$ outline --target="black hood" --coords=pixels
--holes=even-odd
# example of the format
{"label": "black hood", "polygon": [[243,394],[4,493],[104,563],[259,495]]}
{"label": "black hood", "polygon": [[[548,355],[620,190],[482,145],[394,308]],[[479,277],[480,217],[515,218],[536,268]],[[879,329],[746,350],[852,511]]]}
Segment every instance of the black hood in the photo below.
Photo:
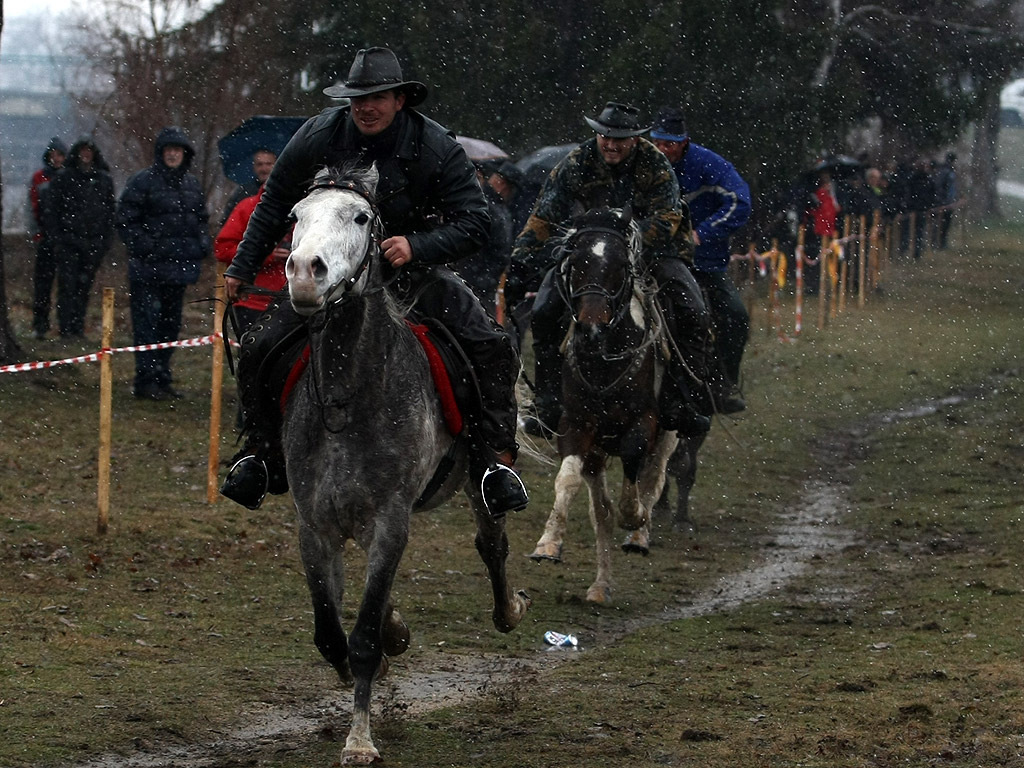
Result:
{"label": "black hood", "polygon": [[80,152],[82,148],[88,146],[92,148],[94,155],[93,166],[94,170],[109,171],[109,167],[98,146],[90,135],[83,135],[76,140],[67,156],[66,166],[78,168]]}
{"label": "black hood", "polygon": [[52,137],[45,150],[42,156],[43,165],[53,166],[49,161],[49,155],[52,150],[56,150],[67,156],[68,152],[67,146],[63,143],[59,137]]}
{"label": "black hood", "polygon": [[154,158],[158,163],[162,163],[162,157],[164,148],[170,145],[183,146],[185,153],[184,161],[181,167],[186,170],[190,167],[192,161],[195,155],[194,147],[182,129],[176,126],[170,126],[162,129],[159,133],[155,141],[154,150]]}

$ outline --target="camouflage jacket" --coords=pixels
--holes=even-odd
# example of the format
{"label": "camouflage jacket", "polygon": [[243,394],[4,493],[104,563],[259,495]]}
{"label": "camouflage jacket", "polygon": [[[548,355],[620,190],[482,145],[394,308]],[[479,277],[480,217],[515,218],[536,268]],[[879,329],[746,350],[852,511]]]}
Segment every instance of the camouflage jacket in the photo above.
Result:
{"label": "camouflage jacket", "polygon": [[692,246],[689,214],[685,203],[681,202],[677,179],[669,161],[652,143],[642,138],[625,164],[610,167],[601,156],[595,137],[575,149],[554,168],[542,187],[531,215],[515,243],[512,259],[521,273],[543,274],[552,264],[551,249],[545,247],[549,238],[558,235],[574,215],[574,206],[577,202],[586,210],[604,205],[620,208],[630,203],[635,218],[639,220],[643,237],[645,258],[649,261],[666,257],[681,258],[692,264]]}

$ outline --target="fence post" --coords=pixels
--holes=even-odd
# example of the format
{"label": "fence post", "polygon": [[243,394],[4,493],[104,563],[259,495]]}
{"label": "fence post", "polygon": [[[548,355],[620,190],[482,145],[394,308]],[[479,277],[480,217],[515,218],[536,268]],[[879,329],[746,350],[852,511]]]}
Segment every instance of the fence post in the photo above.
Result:
{"label": "fence post", "polygon": [[114,304],[114,289],[108,287],[103,289],[102,304],[102,334],[100,364],[100,401],[98,458],[97,476],[98,480],[97,495],[98,508],[97,523],[97,534],[103,534],[107,532],[109,520],[110,496],[111,427],[112,419],[112,356],[110,352],[113,338]]}
{"label": "fence post", "polygon": [[858,253],[857,275],[858,307],[863,309],[865,305],[866,288],[865,281],[867,272],[866,263],[870,249],[869,243],[871,235],[867,229],[866,217],[863,214],[859,216],[859,225],[860,235]]}
{"label": "fence post", "polygon": [[794,330],[795,336],[799,337],[802,331],[802,324],[804,279],[803,274],[805,243],[805,230],[802,223],[798,229],[796,249],[795,252],[795,284],[794,288],[795,300],[795,323]]}
{"label": "fence post", "polygon": [[223,315],[226,302],[226,294],[222,275],[220,273],[216,290],[214,317],[211,396],[209,434],[208,474],[207,479],[207,504],[214,504],[218,497],[218,477],[223,375],[223,349],[216,337],[223,327]]}

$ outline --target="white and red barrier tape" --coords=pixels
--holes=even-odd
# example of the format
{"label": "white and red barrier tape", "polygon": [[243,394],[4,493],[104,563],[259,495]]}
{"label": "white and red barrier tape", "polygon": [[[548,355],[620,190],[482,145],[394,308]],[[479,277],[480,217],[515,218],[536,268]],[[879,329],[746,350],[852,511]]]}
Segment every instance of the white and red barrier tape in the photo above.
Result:
{"label": "white and red barrier tape", "polygon": [[0,367],[0,373],[20,372],[45,369],[62,365],[75,364],[99,361],[103,355],[125,352],[141,352],[178,347],[198,347],[212,344],[224,338],[220,332],[205,336],[152,344],[102,349],[97,352],[64,359],[4,365]]}

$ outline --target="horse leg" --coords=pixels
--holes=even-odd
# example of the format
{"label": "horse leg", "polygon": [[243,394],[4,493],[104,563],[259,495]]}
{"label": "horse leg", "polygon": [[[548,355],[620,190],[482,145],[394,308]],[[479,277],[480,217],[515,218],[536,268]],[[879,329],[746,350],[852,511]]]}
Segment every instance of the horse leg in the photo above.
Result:
{"label": "horse leg", "polygon": [[349,665],[347,639],[341,623],[341,605],[344,591],[343,542],[338,539],[319,534],[307,525],[301,524],[299,534],[300,551],[314,612],[314,643],[322,655],[336,671],[343,685],[350,686],[353,681]]}
{"label": "horse leg", "polygon": [[342,754],[342,764],[369,764],[381,758],[372,740],[370,725],[370,704],[373,679],[381,665],[383,657],[383,626],[390,604],[390,592],[396,572],[408,539],[408,523],[397,525],[386,525],[387,515],[382,509],[378,514],[372,543],[368,550],[366,581],[363,599],[349,642],[349,662],[355,682],[352,723]]}
{"label": "horse leg", "polygon": [[[653,451],[641,468],[636,489],[630,494],[637,499],[644,521],[643,525],[631,532],[622,545],[622,549],[627,553],[633,552],[648,556],[650,549],[650,525],[653,506],[663,493],[666,479],[666,466],[675,449],[678,442],[675,432],[659,432]],[[624,482],[624,494],[626,490]]]}
{"label": "horse leg", "polygon": [[[623,483],[619,503],[618,523],[620,528],[627,530],[637,530],[649,523],[652,500],[645,503],[640,493],[642,489],[642,474],[650,462],[652,447],[652,439],[656,439],[647,424],[642,422],[635,425],[624,435],[620,445],[620,454],[623,470]],[[652,449],[657,450],[659,444],[655,443]]]}
{"label": "horse leg", "polygon": [[692,536],[696,534],[696,527],[691,520],[689,512],[689,501],[690,493],[695,483],[697,468],[697,455],[704,438],[700,437],[690,437],[680,441],[679,447],[673,457],[678,490],[678,494],[675,514],[673,518],[673,529]]}
{"label": "horse leg", "polygon": [[494,605],[492,617],[494,625],[500,632],[507,633],[517,626],[525,614],[531,602],[526,592],[521,590],[514,592],[508,583],[506,569],[509,546],[503,517],[496,519],[491,516],[478,492],[474,492],[471,496],[477,527],[475,546],[488,571],[493,593]]}
{"label": "horse leg", "polygon": [[571,455],[563,458],[555,483],[555,498],[552,510],[546,523],[544,532],[529,557],[538,562],[545,560],[560,562],[564,536],[567,525],[568,508],[579,489],[582,481],[581,475],[582,461],[579,456]]}
{"label": "horse leg", "polygon": [[587,591],[586,600],[593,603],[606,604],[611,602],[612,589],[611,582],[611,552],[615,513],[607,488],[604,457],[589,455],[584,463],[583,475],[587,483],[590,497],[589,512],[595,533],[596,547],[597,573],[594,581]]}

